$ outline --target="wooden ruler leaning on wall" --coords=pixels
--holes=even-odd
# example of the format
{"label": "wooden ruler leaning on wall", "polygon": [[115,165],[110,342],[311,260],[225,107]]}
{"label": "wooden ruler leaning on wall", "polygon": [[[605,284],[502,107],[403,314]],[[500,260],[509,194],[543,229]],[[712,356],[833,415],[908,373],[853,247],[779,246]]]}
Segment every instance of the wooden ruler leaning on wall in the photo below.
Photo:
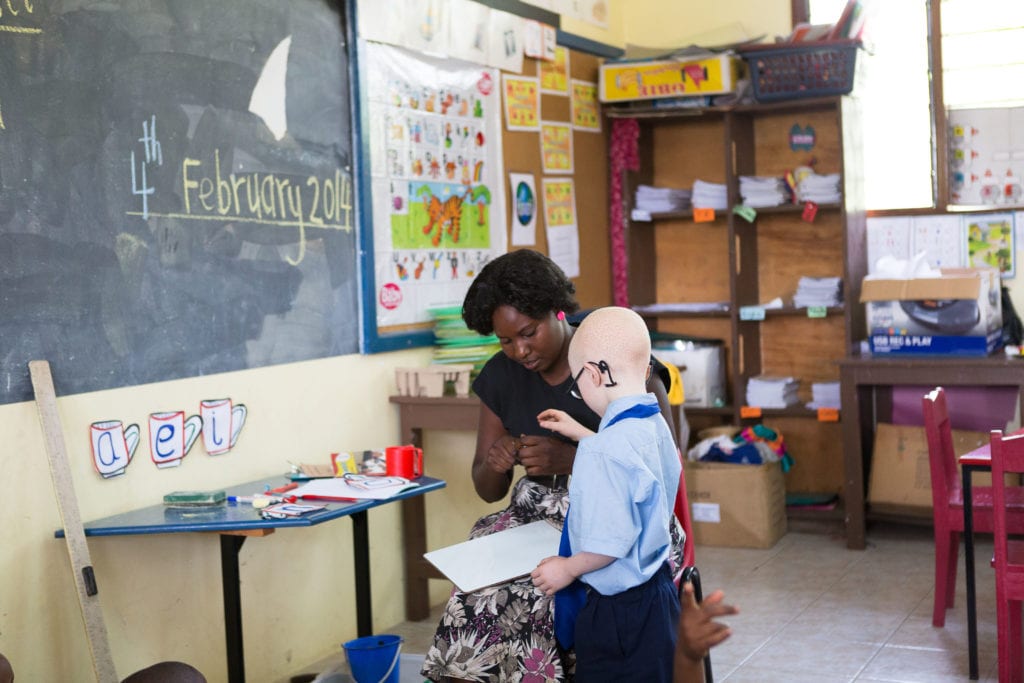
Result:
{"label": "wooden ruler leaning on wall", "polygon": [[61,424],[57,409],[55,393],[49,362],[36,360],[28,363],[52,481],[61,518],[74,580],[90,648],[96,680],[100,683],[118,683],[99,598],[92,565],[75,493]]}

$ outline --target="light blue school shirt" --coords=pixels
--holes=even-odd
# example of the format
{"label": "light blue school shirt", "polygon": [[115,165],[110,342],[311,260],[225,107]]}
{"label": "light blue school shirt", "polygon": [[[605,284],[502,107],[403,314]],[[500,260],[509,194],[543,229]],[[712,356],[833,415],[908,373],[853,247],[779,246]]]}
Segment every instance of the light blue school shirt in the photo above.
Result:
{"label": "light blue school shirt", "polygon": [[613,595],[648,581],[669,557],[670,536],[669,525],[680,479],[681,463],[670,431],[661,413],[645,418],[626,418],[607,427],[616,415],[637,404],[658,404],[653,393],[620,398],[611,403],[601,421],[598,433],[580,441],[573,467],[569,490],[569,537],[573,553],[590,552],[618,558],[607,566],[580,576],[581,580],[603,595]]}

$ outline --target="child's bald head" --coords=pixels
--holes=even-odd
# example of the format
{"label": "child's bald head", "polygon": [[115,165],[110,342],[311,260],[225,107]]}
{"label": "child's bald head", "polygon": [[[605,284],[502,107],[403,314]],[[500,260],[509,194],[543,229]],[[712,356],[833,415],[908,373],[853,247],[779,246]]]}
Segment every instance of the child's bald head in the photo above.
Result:
{"label": "child's bald head", "polygon": [[646,392],[646,382],[651,352],[649,332],[642,318],[632,310],[620,307],[607,307],[598,309],[586,316],[573,336],[569,352],[570,365],[577,373],[584,363],[606,361],[616,382],[636,392]]}

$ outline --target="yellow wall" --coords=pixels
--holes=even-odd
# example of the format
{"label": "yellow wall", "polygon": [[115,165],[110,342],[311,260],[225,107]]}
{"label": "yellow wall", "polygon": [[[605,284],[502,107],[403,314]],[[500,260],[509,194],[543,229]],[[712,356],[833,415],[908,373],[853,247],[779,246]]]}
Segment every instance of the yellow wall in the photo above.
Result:
{"label": "yellow wall", "polygon": [[[397,409],[387,401],[394,388],[393,367],[428,363],[429,350],[418,350],[368,356],[355,355],[59,398],[58,403],[82,519],[89,520],[160,502],[164,493],[184,489],[210,489],[285,472],[289,461],[326,461],[331,451],[379,447],[398,442]],[[19,681],[89,680],[90,660],[64,543],[52,537],[60,522],[33,402],[0,406],[0,433],[4,433],[3,478],[7,491],[0,533],[0,651],[12,660]],[[226,680],[218,536],[176,533],[172,535],[91,538],[88,542],[117,671],[122,676],[158,661],[176,659],[196,665],[213,682]],[[245,654],[250,680],[276,681],[333,652],[355,633],[350,520],[339,520],[318,527],[279,531],[267,537],[248,539],[240,553]],[[125,475],[105,481],[91,469],[88,424],[104,418],[140,424],[144,440],[148,413],[180,407],[193,414],[201,399],[225,396],[248,405],[248,419],[236,447],[226,455],[210,457],[198,442],[180,468],[156,470],[143,440]],[[474,438],[437,434],[426,439],[426,472],[451,482],[450,488],[427,495],[432,548],[464,540],[471,521],[489,509],[474,496],[466,475]],[[373,622],[377,631],[404,620],[398,505],[370,511]],[[434,602],[444,599],[447,585],[435,581]]]}
{"label": "yellow wall", "polygon": [[675,2],[664,0],[620,0],[625,22],[625,41],[630,44],[655,47],[678,47],[688,45],[696,36],[712,44],[765,34],[769,37],[788,34],[791,29],[790,0],[717,0],[713,2],[701,2],[694,0]]}
{"label": "yellow wall", "polygon": [[567,17],[562,17],[562,27],[564,31],[617,47],[623,47],[627,44],[656,47],[678,47],[688,45],[697,37],[711,44],[729,42],[745,37],[785,35],[791,30],[790,11],[790,0],[721,0],[711,3],[694,0],[675,1],[663,0],[609,0],[609,26],[607,30]]}

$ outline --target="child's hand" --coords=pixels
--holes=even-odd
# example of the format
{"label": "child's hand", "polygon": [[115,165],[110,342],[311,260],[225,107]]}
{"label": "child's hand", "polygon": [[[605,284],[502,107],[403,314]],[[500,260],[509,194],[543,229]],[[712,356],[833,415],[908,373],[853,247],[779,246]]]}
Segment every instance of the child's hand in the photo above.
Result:
{"label": "child's hand", "polygon": [[681,655],[695,661],[703,660],[710,648],[722,642],[732,634],[728,626],[713,620],[721,616],[738,614],[738,609],[731,605],[723,604],[724,594],[720,589],[714,592],[699,604],[695,601],[693,584],[687,582],[680,600],[680,614],[677,643],[677,657]]}
{"label": "child's hand", "polygon": [[571,583],[576,578],[569,570],[567,562],[568,558],[557,556],[544,558],[531,573],[533,584],[547,595],[550,596]]}
{"label": "child's hand", "polygon": [[537,417],[540,426],[554,432],[578,442],[583,439],[595,433],[583,426],[565,412],[557,409],[548,409],[541,412]]}

